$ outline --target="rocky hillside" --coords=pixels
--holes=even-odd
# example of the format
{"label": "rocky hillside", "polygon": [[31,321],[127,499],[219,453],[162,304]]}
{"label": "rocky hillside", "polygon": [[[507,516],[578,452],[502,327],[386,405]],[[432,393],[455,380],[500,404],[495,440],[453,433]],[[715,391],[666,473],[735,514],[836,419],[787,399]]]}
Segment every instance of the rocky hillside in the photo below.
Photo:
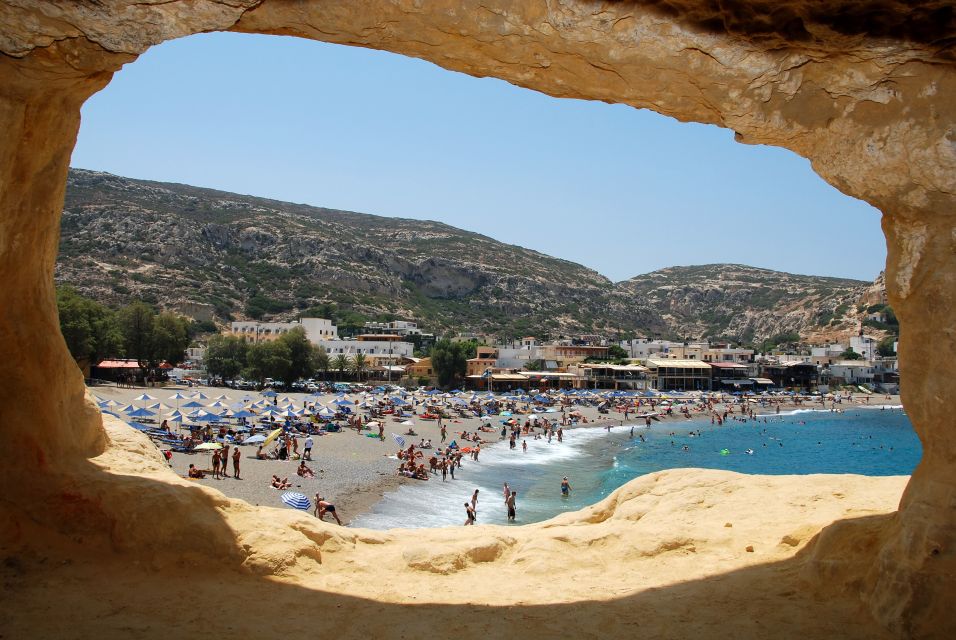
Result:
{"label": "rocky hillside", "polygon": [[251,317],[289,318],[310,309],[335,315],[341,323],[381,317],[413,318],[437,334],[450,330],[484,332],[506,336],[598,332],[686,337],[723,336],[752,341],[788,331],[813,332],[829,326],[834,317],[853,309],[871,282],[795,275],[735,265],[668,268],[616,284],[586,267],[436,222],[391,218],[306,206],[188,186],[128,179],[104,173],[75,169],[70,172],[62,225],[61,250],[56,279],[102,301],[117,304],[140,298],[199,317],[223,320]]}
{"label": "rocky hillside", "polygon": [[678,337],[724,337],[745,342],[758,342],[776,335],[798,333],[805,338],[811,333],[817,339],[834,339],[858,331],[861,299],[871,283],[846,279],[790,274],[732,263],[669,268],[636,277],[618,284],[615,289],[615,296],[655,311]]}

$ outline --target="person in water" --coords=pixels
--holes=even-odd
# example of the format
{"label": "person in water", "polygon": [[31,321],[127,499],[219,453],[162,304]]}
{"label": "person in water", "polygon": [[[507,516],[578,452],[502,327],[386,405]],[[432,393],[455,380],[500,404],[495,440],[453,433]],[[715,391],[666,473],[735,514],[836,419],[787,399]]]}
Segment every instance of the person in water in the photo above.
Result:
{"label": "person in water", "polygon": [[561,492],[564,497],[567,497],[570,493],[572,489],[567,477],[564,477],[561,483]]}
{"label": "person in water", "polygon": [[466,510],[466,520],[463,526],[473,525],[475,524],[476,516],[474,509],[470,503],[466,502],[464,506]]}
{"label": "person in water", "polygon": [[516,491],[511,491],[510,496],[506,499],[507,509],[507,514],[508,520],[512,522],[515,521],[516,515],[516,505],[515,505],[517,493]]}

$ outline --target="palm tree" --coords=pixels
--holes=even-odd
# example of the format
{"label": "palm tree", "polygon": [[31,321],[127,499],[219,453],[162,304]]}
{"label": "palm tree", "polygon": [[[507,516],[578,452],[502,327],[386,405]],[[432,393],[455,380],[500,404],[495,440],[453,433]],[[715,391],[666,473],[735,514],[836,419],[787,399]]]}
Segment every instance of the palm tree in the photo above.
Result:
{"label": "palm tree", "polygon": [[353,356],[350,365],[350,370],[356,373],[358,379],[361,383],[363,373],[369,364],[366,357],[363,353],[358,353]]}
{"label": "palm tree", "polygon": [[333,359],[332,365],[339,373],[339,379],[342,380],[346,369],[349,368],[349,360],[344,354],[340,354]]}
{"label": "palm tree", "polygon": [[324,348],[320,347],[315,349],[313,363],[316,370],[322,372],[324,381],[328,379],[328,372],[331,366],[331,360]]}

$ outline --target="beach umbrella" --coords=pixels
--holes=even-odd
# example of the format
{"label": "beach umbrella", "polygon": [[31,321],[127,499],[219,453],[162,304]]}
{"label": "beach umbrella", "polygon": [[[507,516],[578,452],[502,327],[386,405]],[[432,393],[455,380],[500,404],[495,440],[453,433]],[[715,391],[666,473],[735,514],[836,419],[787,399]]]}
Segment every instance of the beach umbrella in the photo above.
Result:
{"label": "beach umbrella", "polygon": [[231,417],[238,418],[244,418],[253,417],[255,414],[244,409],[234,413]]}
{"label": "beach umbrella", "polygon": [[266,438],[263,442],[263,445],[267,445],[272,443],[282,432],[283,430],[280,428],[272,431]]}
{"label": "beach umbrella", "polygon": [[171,422],[182,423],[183,419],[182,415],[177,415],[172,417],[168,418],[168,421]]}
{"label": "beach umbrella", "polygon": [[220,395],[212,399],[219,401],[232,399],[230,397],[224,394],[220,394]]}
{"label": "beach umbrella", "polygon": [[260,394],[264,397],[275,397],[278,395],[275,391],[269,390],[268,390]]}
{"label": "beach umbrella", "polygon": [[196,392],[196,393],[192,395],[192,399],[199,400],[207,400],[209,396],[207,396],[201,392]]}
{"label": "beach umbrella", "polygon": [[391,434],[391,435],[400,448],[405,448],[406,444],[406,442],[404,438],[394,433]]}
{"label": "beach umbrella", "polygon": [[266,436],[259,434],[248,438],[242,442],[243,445],[264,443],[266,439]]}
{"label": "beach umbrella", "polygon": [[156,415],[155,413],[147,409],[143,408],[139,408],[134,410],[127,413],[128,417],[150,417]]}
{"label": "beach umbrella", "polygon": [[282,502],[295,509],[307,511],[311,508],[311,502],[305,495],[297,492],[287,492],[281,495]]}
{"label": "beach umbrella", "polygon": [[182,405],[183,408],[203,408],[205,405],[195,400],[193,400],[189,402]]}
{"label": "beach umbrella", "polygon": [[149,395],[145,393],[144,393],[139,396],[137,396],[134,400],[143,402],[155,400],[158,398]]}
{"label": "beach umbrella", "polygon": [[136,409],[137,408],[133,405],[131,404],[120,407],[120,411],[124,413],[128,413]]}
{"label": "beach umbrella", "polygon": [[195,450],[217,450],[222,448],[222,444],[215,442],[208,442],[199,445],[195,447]]}

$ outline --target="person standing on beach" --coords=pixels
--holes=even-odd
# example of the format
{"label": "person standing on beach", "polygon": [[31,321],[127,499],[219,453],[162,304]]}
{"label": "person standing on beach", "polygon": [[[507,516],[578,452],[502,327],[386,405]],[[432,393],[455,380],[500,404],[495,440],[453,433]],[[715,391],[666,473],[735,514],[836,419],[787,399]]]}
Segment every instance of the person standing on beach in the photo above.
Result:
{"label": "person standing on beach", "polygon": [[446,441],[447,437],[447,431],[446,427],[442,426],[440,428],[441,438],[440,442],[444,443]]}
{"label": "person standing on beach", "polygon": [[213,479],[220,479],[220,465],[221,459],[219,450],[215,450],[212,457],[213,473]]}
{"label": "person standing on beach", "polygon": [[464,526],[474,525],[476,518],[476,514],[474,509],[467,501],[464,505],[466,512],[466,520]]}
{"label": "person standing on beach", "polygon": [[442,476],[442,480],[443,482],[447,481],[448,467],[448,463],[447,459],[443,459],[440,464]]}
{"label": "person standing on beach", "polygon": [[312,450],[314,443],[314,441],[311,435],[308,435],[305,440],[304,443],[303,459],[305,460],[312,461]]}
{"label": "person standing on beach", "polygon": [[233,453],[232,457],[234,473],[234,479],[240,479],[240,461],[241,453],[238,447],[235,447]]}
{"label": "person standing on beach", "polygon": [[224,445],[220,453],[221,465],[222,477],[229,477],[228,471],[229,453],[230,445]]}
{"label": "person standing on beach", "polygon": [[512,522],[515,521],[516,515],[516,500],[517,492],[512,491],[506,500],[507,510],[507,516],[508,520]]}

